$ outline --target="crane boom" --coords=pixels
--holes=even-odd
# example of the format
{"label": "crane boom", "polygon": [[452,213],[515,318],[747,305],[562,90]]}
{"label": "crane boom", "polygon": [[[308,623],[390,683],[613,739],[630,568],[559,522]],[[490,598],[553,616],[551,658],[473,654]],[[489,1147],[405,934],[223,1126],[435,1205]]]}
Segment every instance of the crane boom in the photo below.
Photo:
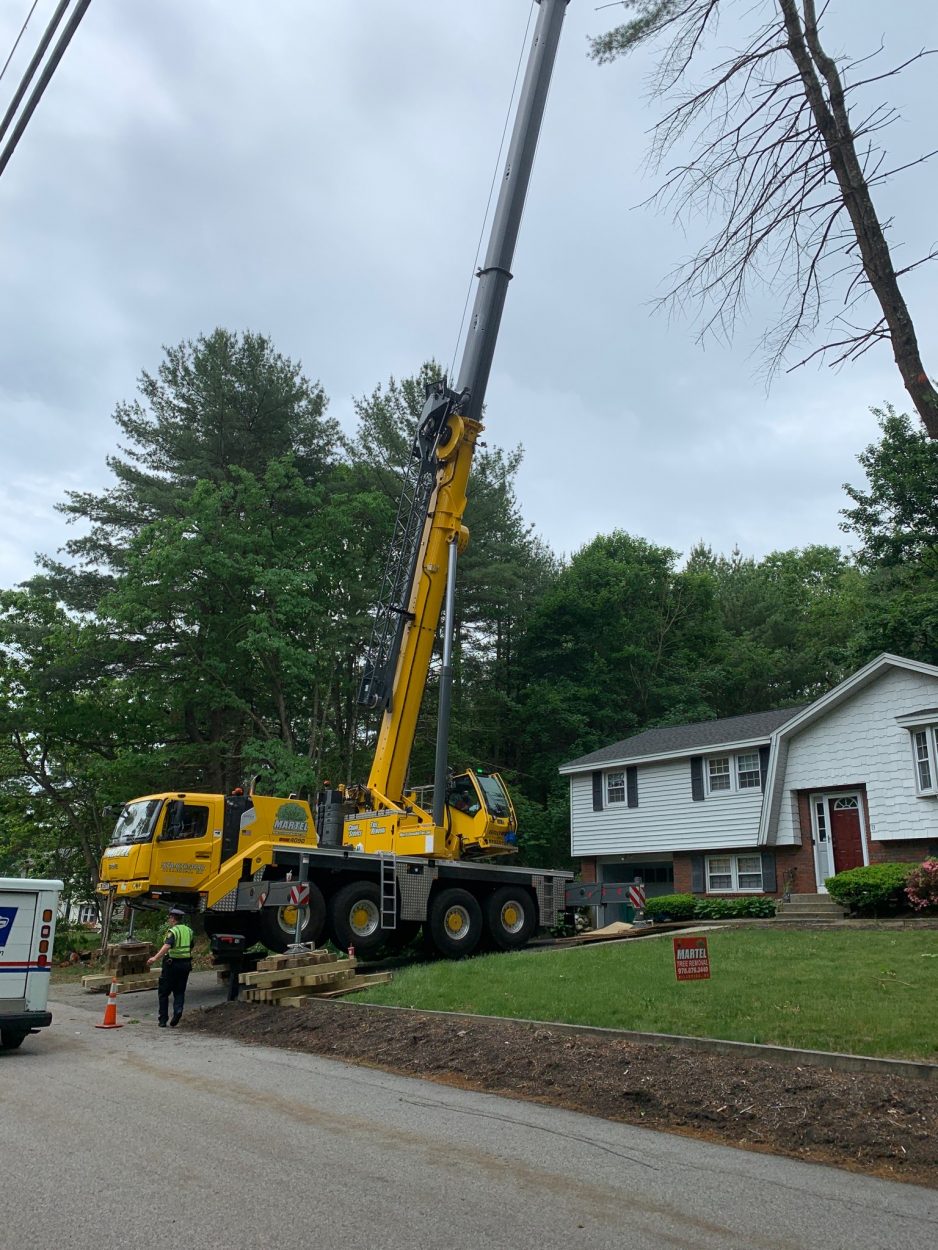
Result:
{"label": "crane boom", "polygon": [[[373,806],[402,802],[415,732],[441,614],[451,548],[464,549],[469,535],[462,523],[470,465],[480,430],[484,400],[511,272],[512,263],[567,0],[537,0],[540,6],[483,266],[478,272],[479,281],[455,391],[442,381],[429,388],[414,447],[414,466],[404,490],[361,690],[361,702],[383,711],[367,787]],[[445,753],[438,753],[433,815],[437,824],[442,820]]]}

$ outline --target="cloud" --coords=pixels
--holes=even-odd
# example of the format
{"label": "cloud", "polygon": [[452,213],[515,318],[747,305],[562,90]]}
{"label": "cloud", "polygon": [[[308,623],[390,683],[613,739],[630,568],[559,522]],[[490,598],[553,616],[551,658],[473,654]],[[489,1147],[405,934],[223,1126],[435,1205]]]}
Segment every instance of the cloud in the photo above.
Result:
{"label": "cloud", "polygon": [[[468,6],[425,0],[284,0],[265,6],[242,0],[155,0],[148,4],[93,4],[0,184],[0,289],[0,410],[7,450],[0,585],[28,576],[34,551],[57,548],[67,534],[52,505],[71,487],[101,489],[117,434],[110,418],[116,401],[132,397],[139,371],[157,367],[163,346],[221,325],[262,330],[323,383],[340,420],[352,421],[351,399],[389,376],[413,372],[425,358],[451,359],[528,10],[526,0],[475,0]],[[814,541],[837,542],[842,481],[858,478],[855,454],[876,435],[869,405],[905,401],[887,348],[839,374],[813,369],[779,378],[768,395],[749,355],[768,304],[756,307],[736,346],[697,347],[691,325],[650,313],[663,277],[691,246],[664,216],[638,206],[654,187],[642,168],[646,132],[655,117],[645,98],[646,60],[600,68],[587,60],[585,37],[616,17],[575,1],[569,8],[488,396],[488,441],[527,448],[519,492],[523,509],[555,549],[569,551],[615,525],[686,551],[696,539],[755,552]],[[869,46],[888,23],[892,60],[917,47],[928,0],[882,17],[872,0],[862,0],[834,35],[853,49],[858,31]],[[925,75],[900,79],[903,121],[893,133],[901,153],[915,151],[929,116]],[[901,198],[898,184],[881,195],[884,211],[895,211],[910,250],[931,243],[930,196]],[[909,286],[923,344],[935,341],[938,301],[929,298],[935,271],[924,270]],[[22,14],[0,8],[0,49],[9,48]],[[16,80],[20,57],[3,84]]]}

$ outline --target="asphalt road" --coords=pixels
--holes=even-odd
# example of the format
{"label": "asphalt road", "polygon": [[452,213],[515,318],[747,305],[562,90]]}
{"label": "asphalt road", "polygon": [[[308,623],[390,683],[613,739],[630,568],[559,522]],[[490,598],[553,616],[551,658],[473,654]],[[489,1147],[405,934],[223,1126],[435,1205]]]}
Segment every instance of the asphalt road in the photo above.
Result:
{"label": "asphalt road", "polygon": [[[458,1247],[583,1250],[882,1250],[938,1243],[938,1192],[707,1144],[570,1113],[391,1075],[303,1054],[253,1047],[155,1027],[155,995],[125,996],[120,1003],[126,1028],[98,1032],[104,998],[54,986],[54,1027],[0,1058],[3,1183],[0,1187],[0,1244],[7,1250],[47,1244],[61,1250],[189,1249],[318,1250],[365,1245],[380,1250],[446,1250]],[[200,977],[192,989],[195,1003],[220,997],[210,978]]]}

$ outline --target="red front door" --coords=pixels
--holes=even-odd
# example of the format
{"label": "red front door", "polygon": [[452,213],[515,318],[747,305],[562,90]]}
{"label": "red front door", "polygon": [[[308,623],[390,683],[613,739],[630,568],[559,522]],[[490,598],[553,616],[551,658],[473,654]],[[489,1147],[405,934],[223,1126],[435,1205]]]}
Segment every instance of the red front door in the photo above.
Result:
{"label": "red front door", "polygon": [[835,872],[839,873],[854,868],[864,865],[859,807],[859,799],[856,795],[829,799],[831,835]]}

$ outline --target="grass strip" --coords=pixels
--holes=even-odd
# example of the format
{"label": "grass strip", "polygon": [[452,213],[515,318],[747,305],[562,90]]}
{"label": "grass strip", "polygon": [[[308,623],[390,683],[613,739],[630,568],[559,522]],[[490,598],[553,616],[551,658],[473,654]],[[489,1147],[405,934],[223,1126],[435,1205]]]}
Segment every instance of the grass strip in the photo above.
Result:
{"label": "grass strip", "polygon": [[489,955],[458,963],[438,962],[396,971],[392,983],[361,992],[356,1001],[401,1006],[679,1034],[887,1057],[938,1061],[938,933],[825,930],[796,931],[765,928],[708,933],[712,971],[710,981],[677,983],[669,937],[558,951]]}

